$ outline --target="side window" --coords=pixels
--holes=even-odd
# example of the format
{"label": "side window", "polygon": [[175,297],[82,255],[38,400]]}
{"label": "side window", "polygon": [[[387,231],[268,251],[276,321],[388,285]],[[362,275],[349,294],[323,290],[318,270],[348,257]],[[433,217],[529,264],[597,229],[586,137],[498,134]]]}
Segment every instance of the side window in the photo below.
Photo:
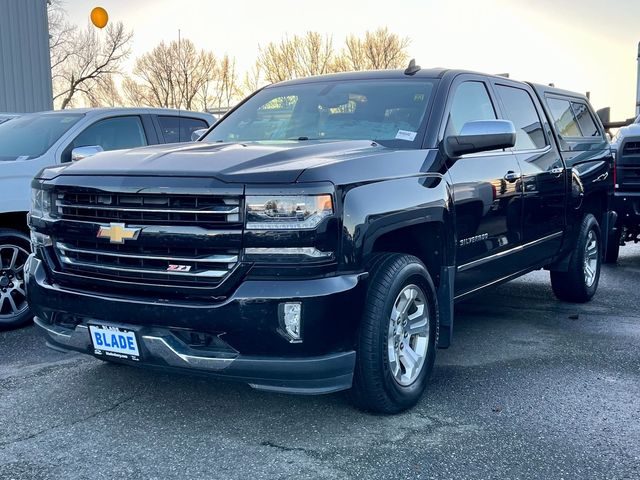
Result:
{"label": "side window", "polygon": [[552,115],[556,129],[562,137],[582,137],[581,132],[576,118],[574,114],[569,101],[555,98],[547,98],[547,103]]}
{"label": "side window", "polygon": [[158,116],[158,120],[166,143],[174,143],[190,141],[192,132],[199,129],[208,128],[208,124],[204,120],[187,117],[169,116]]}
{"label": "side window", "polygon": [[141,120],[138,116],[124,116],[105,119],[99,121],[85,129],[73,142],[73,148],[84,146],[100,145],[105,151],[133,148],[147,145],[147,143]]}
{"label": "side window", "polygon": [[455,135],[459,134],[464,124],[470,121],[485,120],[491,120],[497,118],[495,111],[486,87],[484,83],[476,81],[469,81],[463,83],[458,86],[453,98],[450,109],[446,130],[446,135]]}
{"label": "side window", "polygon": [[503,85],[497,85],[496,89],[501,99],[504,106],[507,119],[512,121],[516,130],[516,139],[515,150],[528,150],[537,149],[545,147],[547,143],[538,113],[528,92],[522,89]]}
{"label": "side window", "polygon": [[572,107],[577,120],[579,126],[583,136],[588,137],[597,137],[602,136],[596,125],[592,117],[586,104],[578,102],[572,102]]}

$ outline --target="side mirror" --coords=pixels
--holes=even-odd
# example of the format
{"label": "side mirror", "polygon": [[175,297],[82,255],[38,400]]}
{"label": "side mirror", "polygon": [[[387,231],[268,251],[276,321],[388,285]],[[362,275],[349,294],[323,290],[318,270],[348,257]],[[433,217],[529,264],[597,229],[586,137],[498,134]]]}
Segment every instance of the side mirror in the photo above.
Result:
{"label": "side mirror", "polygon": [[77,147],[72,150],[71,154],[71,158],[72,162],[78,161],[92,156],[96,154],[104,151],[102,147],[98,145],[90,146]]}
{"label": "side mirror", "polygon": [[600,109],[596,111],[596,113],[602,123],[605,127],[611,123],[610,118],[610,107],[606,107]]}
{"label": "side mirror", "polygon": [[516,141],[516,133],[514,125],[511,121],[503,120],[483,120],[467,122],[463,126],[459,135],[455,135],[446,137],[444,143],[445,152],[448,157],[454,159],[463,155],[505,148],[510,148],[514,146]]}
{"label": "side mirror", "polygon": [[197,141],[200,137],[204,135],[205,131],[206,133],[208,129],[196,129],[198,130],[194,130],[191,134],[191,141]]}

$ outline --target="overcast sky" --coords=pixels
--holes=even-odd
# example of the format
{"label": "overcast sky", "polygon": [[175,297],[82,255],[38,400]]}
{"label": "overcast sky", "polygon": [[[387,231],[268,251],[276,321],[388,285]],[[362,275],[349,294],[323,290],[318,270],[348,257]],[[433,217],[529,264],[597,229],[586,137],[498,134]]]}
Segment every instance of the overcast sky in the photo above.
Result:
{"label": "overcast sky", "polygon": [[595,108],[611,106],[616,119],[634,115],[637,47],[640,37],[640,0],[444,0],[322,0],[318,1],[282,0],[101,0],[95,3],[84,0],[65,0],[72,22],[82,25],[87,23],[91,8],[99,5],[108,10],[111,21],[122,21],[134,32],[132,59],[149,50],[162,40],[177,39],[179,28],[183,38],[191,38],[199,48],[209,49],[218,55],[226,53],[236,57],[239,69],[243,71],[253,64],[260,44],[312,30],[331,35],[337,48],[347,35],[386,26],[392,31],[411,38],[409,53],[424,67],[459,67],[490,73],[510,72],[512,78],[545,83],[554,82],[556,86],[582,92],[590,91]]}

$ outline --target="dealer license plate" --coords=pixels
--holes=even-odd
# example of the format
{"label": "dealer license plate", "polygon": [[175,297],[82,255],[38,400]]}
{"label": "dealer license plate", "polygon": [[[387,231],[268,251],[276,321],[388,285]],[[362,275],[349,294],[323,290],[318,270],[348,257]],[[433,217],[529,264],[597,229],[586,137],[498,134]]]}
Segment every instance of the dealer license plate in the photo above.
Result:
{"label": "dealer license plate", "polygon": [[140,357],[136,336],[134,331],[121,327],[90,324],[88,326],[95,354],[138,361]]}

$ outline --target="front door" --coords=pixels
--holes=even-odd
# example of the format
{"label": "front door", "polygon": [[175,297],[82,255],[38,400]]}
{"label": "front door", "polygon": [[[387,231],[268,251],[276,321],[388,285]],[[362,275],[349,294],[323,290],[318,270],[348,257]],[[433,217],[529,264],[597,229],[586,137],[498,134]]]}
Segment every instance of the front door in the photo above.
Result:
{"label": "front door", "polygon": [[[511,151],[500,150],[462,156],[451,165],[448,172],[453,188],[457,235],[457,269],[455,287],[457,298],[481,287],[506,277],[515,272],[509,253],[521,245],[522,238],[521,169],[515,156]],[[454,83],[449,103],[444,136],[458,134],[466,122],[477,120],[487,120],[499,118],[489,85],[480,77]]]}

